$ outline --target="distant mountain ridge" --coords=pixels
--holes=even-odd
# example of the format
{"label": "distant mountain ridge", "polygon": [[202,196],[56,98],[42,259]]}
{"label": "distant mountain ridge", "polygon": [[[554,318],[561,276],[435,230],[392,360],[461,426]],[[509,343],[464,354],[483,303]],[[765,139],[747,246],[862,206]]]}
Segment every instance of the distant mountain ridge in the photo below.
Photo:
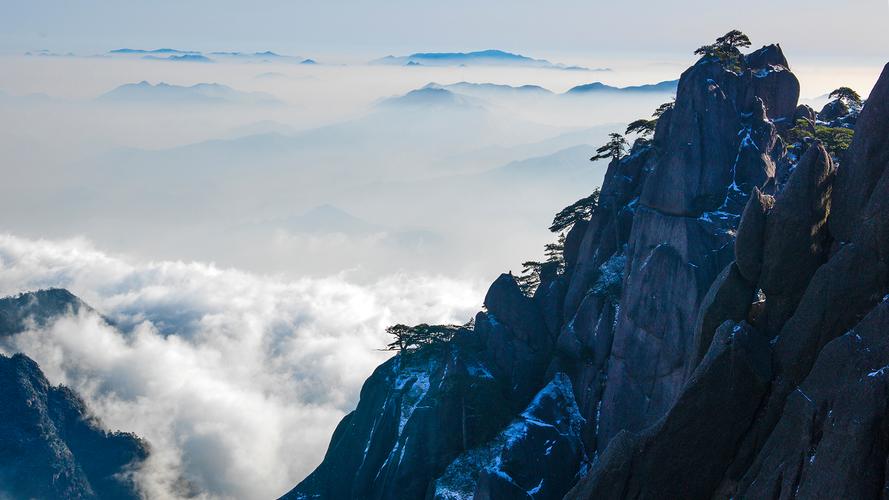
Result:
{"label": "distant mountain ridge", "polygon": [[172,55],[165,57],[160,57],[152,55],[146,55],[141,59],[150,60],[170,61],[177,62],[190,62],[211,63],[216,62],[211,59],[200,54],[183,54],[181,55]]}
{"label": "distant mountain ridge", "polygon": [[189,62],[215,62],[219,60],[239,60],[247,62],[288,62],[302,64],[317,64],[317,61],[299,56],[282,54],[269,50],[259,52],[223,51],[214,51],[206,53],[193,50],[182,50],[170,48],[146,49],[122,48],[108,51],[106,55],[115,56],[141,56],[142,59],[153,60]]}
{"label": "distant mountain ridge", "polygon": [[287,219],[284,223],[286,230],[301,233],[323,234],[340,233],[353,235],[384,231],[384,228],[353,215],[335,206],[328,204],[324,204],[315,207],[298,216]]}
{"label": "distant mountain ridge", "polygon": [[193,51],[185,51],[176,49],[168,48],[151,49],[151,50],[142,49],[121,48],[108,51],[109,54],[198,54],[201,52]]}
{"label": "distant mountain ridge", "polygon": [[186,103],[199,104],[222,103],[260,105],[278,105],[283,103],[270,94],[259,92],[247,92],[239,91],[225,85],[216,83],[200,83],[189,86],[183,86],[162,82],[155,84],[145,81],[137,83],[124,84],[98,97],[99,101],[112,102],[172,103],[179,104]]}
{"label": "distant mountain ridge", "polygon": [[372,61],[371,64],[394,65],[456,66],[511,66],[528,67],[582,71],[611,71],[605,68],[593,69],[577,66],[573,66],[557,63],[553,63],[544,59],[536,59],[522,55],[494,49],[472,52],[415,53],[407,56],[395,56],[391,55]]}
{"label": "distant mountain ridge", "polygon": [[568,90],[565,94],[572,95],[600,92],[627,93],[676,93],[679,81],[678,79],[651,84],[623,87],[615,87],[599,82],[595,82],[587,84],[576,86]]}
{"label": "distant mountain ridge", "polygon": [[518,86],[514,86],[502,84],[486,83],[477,83],[462,81],[456,83],[444,85],[432,82],[423,87],[423,89],[444,89],[464,93],[468,95],[474,95],[507,94],[527,96],[538,95],[552,95],[553,92],[541,86],[529,84]]}
{"label": "distant mountain ridge", "polygon": [[657,83],[622,87],[611,86],[601,82],[597,82],[576,86],[561,94],[556,93],[548,89],[538,85],[529,84],[517,86],[484,82],[474,82],[462,81],[450,84],[441,84],[432,82],[401,97],[426,95],[430,96],[434,94],[445,95],[443,90],[452,94],[485,99],[488,98],[529,97],[571,96],[602,94],[675,94],[678,87],[678,80],[670,80]]}
{"label": "distant mountain ridge", "polygon": [[413,90],[403,95],[385,99],[380,102],[380,106],[386,107],[399,106],[423,106],[446,107],[458,109],[463,108],[481,107],[483,103],[475,98],[461,94],[456,93],[444,88],[427,86],[422,88]]}

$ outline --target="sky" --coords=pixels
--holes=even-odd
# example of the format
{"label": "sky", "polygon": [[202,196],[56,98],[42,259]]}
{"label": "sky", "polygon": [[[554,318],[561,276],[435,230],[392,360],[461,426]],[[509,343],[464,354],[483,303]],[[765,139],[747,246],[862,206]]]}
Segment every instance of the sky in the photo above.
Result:
{"label": "sky", "polygon": [[457,0],[442,2],[407,0],[370,1],[212,0],[127,0],[3,0],[0,22],[0,49],[11,51],[34,49],[97,51],[119,46],[176,46],[200,49],[272,49],[292,52],[339,53],[362,55],[407,51],[473,50],[491,48],[551,54],[575,54],[578,58],[599,53],[634,52],[661,52],[684,53],[734,27],[744,30],[757,44],[781,40],[788,51],[800,57],[816,55],[823,57],[885,57],[889,46],[889,7],[885,0],[784,0],[780,1],[752,0],[741,3],[694,0],[605,2],[601,1]]}

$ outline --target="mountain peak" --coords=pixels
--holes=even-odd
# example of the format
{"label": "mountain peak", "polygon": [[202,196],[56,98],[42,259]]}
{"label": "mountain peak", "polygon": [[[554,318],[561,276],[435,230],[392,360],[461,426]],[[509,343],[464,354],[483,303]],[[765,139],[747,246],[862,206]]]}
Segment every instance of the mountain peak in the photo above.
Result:
{"label": "mountain peak", "polygon": [[[35,362],[21,353],[8,357],[0,354],[0,422],[0,440],[4,445],[0,450],[0,482],[3,486],[3,493],[14,498],[110,498],[135,500],[141,497],[137,486],[128,472],[142,463],[149,455],[147,444],[133,434],[106,431],[88,411],[84,403],[74,392],[64,387],[51,385]],[[45,296],[62,294],[57,290],[48,290],[35,293]]]}
{"label": "mountain peak", "polygon": [[44,327],[55,318],[68,314],[76,314],[83,310],[91,310],[91,308],[68,290],[61,288],[51,288],[30,292],[24,292],[14,296],[0,298],[0,338],[18,333],[33,327]]}

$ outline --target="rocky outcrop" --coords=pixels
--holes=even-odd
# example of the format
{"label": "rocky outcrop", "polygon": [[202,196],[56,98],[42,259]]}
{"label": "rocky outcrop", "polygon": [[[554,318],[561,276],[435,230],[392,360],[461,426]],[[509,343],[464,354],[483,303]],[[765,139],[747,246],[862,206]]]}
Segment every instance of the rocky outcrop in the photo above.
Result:
{"label": "rocky outcrop", "polygon": [[283,498],[424,498],[432,481],[462,452],[482,444],[495,435],[512,416],[514,404],[506,387],[497,381],[488,366],[470,356],[470,346],[465,346],[466,353],[458,355],[451,349],[397,357],[380,366],[363,387],[358,408],[344,418],[335,431],[329,449],[321,466]]}
{"label": "rocky outcrop", "polygon": [[[534,300],[524,295],[511,275],[503,274],[490,288],[484,300],[487,310],[476,315],[473,330],[461,330],[450,344],[431,346],[415,353],[402,353],[379,367],[363,386],[357,410],[346,416],[336,429],[323,463],[307,478],[282,498],[422,498],[435,491],[433,483],[461,455],[494,439],[515,414],[527,406],[541,386],[552,343],[544,321]],[[550,288],[545,282],[540,289]]]}
{"label": "rocky outcrop", "polygon": [[578,467],[585,455],[580,432],[585,421],[576,405],[570,380],[559,372],[535,397],[528,407],[495,438],[484,445],[466,452],[453,461],[435,483],[431,497],[437,499],[465,498],[486,499],[510,498],[561,499],[573,483]]}
{"label": "rocky outcrop", "polygon": [[[397,374],[374,374],[357,410],[341,424],[323,464],[295,491],[330,498],[454,498],[551,498],[571,487],[565,498],[877,498],[883,493],[889,447],[885,377],[889,375],[889,349],[884,339],[889,289],[889,108],[889,68],[882,76],[859,117],[852,148],[846,155],[830,155],[819,142],[785,144],[795,139],[787,131],[799,118],[815,126],[813,110],[796,105],[800,87],[779,47],[772,44],[733,62],[705,57],[682,75],[674,108],[661,115],[652,141],[637,141],[628,156],[610,163],[592,219],[576,224],[565,237],[565,270],[543,272],[535,297],[525,297],[508,274],[498,278],[485,300],[487,309],[434,366],[423,368],[433,387],[458,387],[442,382],[460,371],[458,364],[483,366],[491,378],[485,406],[476,416],[492,425],[469,434],[447,420],[459,411],[442,412],[468,396],[464,388],[437,392],[416,427],[468,438],[425,454],[419,470],[406,467],[401,484],[385,488],[364,478],[391,475],[385,457],[400,449],[393,434],[373,440],[374,415],[388,415],[390,399],[404,398]],[[366,473],[354,467],[379,442],[382,450]],[[559,403],[540,405],[541,394],[552,394],[555,381],[561,395],[548,398]],[[442,437],[417,433],[413,439],[436,444]],[[531,408],[560,408],[544,418]],[[551,457],[546,451],[549,441],[560,451]],[[400,355],[387,370],[403,363]]]}
{"label": "rocky outcrop", "polygon": [[824,106],[818,114],[817,117],[819,121],[829,123],[848,115],[850,111],[849,106],[843,101],[838,99],[829,102]]}
{"label": "rocky outcrop", "polygon": [[830,209],[831,194],[834,171],[830,156],[819,142],[808,149],[794,170],[782,192],[778,195],[766,221],[762,254],[763,263],[758,285],[766,294],[765,314],[766,322],[764,329],[773,335],[777,334],[795,309],[808,282],[816,270],[826,261],[832,238],[827,230],[827,220]]}
{"label": "rocky outcrop", "polygon": [[0,498],[67,499],[141,499],[132,474],[148,456],[148,450],[144,442],[131,434],[106,431],[90,413],[77,395],[67,388],[51,386],[35,363],[20,353],[10,357],[0,355],[0,463]]}
{"label": "rocky outcrop", "polygon": [[742,215],[736,235],[735,248],[735,260],[739,273],[747,280],[754,283],[758,282],[762,270],[767,216],[774,204],[774,198],[761,192],[758,188],[755,188]]}
{"label": "rocky outcrop", "polygon": [[797,108],[794,114],[794,123],[798,120],[803,119],[813,125],[817,119],[817,115],[813,108],[807,105],[801,104]]}
{"label": "rocky outcrop", "polygon": [[[844,158],[844,163],[848,168],[838,169],[830,225],[830,230],[836,239],[842,242],[849,241],[857,227],[861,217],[863,208],[869,201],[880,177],[889,163],[889,151],[885,146],[886,138],[889,134],[889,85],[877,85],[871,93],[866,106],[862,109],[851,145]],[[881,82],[889,78],[889,65],[886,65],[880,78]]]}
{"label": "rocky outcrop", "polygon": [[738,323],[747,319],[753,302],[755,291],[754,282],[748,281],[740,272],[737,264],[733,262],[717,277],[701,304],[696,325],[692,356],[695,356],[687,366],[697,367],[710,347],[717,328],[727,321]]}
{"label": "rocky outcrop", "polygon": [[774,120],[789,120],[795,110],[799,87],[777,45],[753,53],[749,66],[738,71],[727,69],[721,61],[704,59],[683,74],[669,125],[655,141],[661,145],[643,183],[627,241],[625,280],[607,369],[602,378],[607,380],[602,394],[598,436],[599,452],[620,430],[638,431],[654,423],[670,408],[705,346],[695,347],[696,327],[702,301],[719,273],[733,260],[734,234],[750,193],[755,188],[764,188],[775,174],[775,162],[783,153]]}

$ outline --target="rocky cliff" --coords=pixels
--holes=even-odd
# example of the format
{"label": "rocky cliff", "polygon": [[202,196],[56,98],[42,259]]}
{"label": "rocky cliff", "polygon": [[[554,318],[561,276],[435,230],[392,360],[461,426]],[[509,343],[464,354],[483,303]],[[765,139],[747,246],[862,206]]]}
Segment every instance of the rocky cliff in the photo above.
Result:
{"label": "rocky cliff", "polygon": [[[889,422],[887,415],[889,288],[889,70],[885,71],[861,112],[827,116],[798,105],[799,84],[779,46],[771,44],[731,62],[707,55],[681,75],[675,105],[659,118],[652,141],[637,141],[629,155],[610,163],[593,217],[575,224],[565,238],[563,270],[543,267],[536,292],[527,297],[509,273],[495,280],[485,299],[485,309],[446,346],[397,356],[379,368],[364,386],[358,408],[340,423],[321,466],[284,498],[450,499],[575,498],[878,498],[888,490]],[[828,123],[856,128],[849,151],[835,151],[790,129]]]}
{"label": "rocky cliff", "polygon": [[21,353],[8,357],[0,355],[0,474],[0,498],[59,499],[137,499],[141,497],[133,479],[133,472],[148,455],[146,444],[132,434],[107,432],[89,412],[80,398],[68,388],[51,386],[35,363]]}

